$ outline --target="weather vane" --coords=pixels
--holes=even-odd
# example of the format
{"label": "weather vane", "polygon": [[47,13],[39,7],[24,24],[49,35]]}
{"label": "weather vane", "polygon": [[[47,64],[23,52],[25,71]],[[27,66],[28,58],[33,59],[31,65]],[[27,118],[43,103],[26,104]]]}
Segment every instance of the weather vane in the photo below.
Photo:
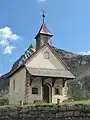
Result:
{"label": "weather vane", "polygon": [[45,17],[45,13],[44,10],[42,15],[43,19],[43,23],[44,25]]}

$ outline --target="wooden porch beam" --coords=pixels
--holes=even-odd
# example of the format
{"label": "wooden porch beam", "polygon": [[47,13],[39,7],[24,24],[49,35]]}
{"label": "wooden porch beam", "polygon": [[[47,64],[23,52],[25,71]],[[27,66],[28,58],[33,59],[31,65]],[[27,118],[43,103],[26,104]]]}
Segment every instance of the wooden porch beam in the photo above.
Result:
{"label": "wooden porch beam", "polygon": [[46,77],[41,77],[42,85],[43,87],[44,84],[44,80],[45,82]]}
{"label": "wooden porch beam", "polygon": [[33,76],[30,76],[30,85],[31,87],[34,77]]}
{"label": "wooden porch beam", "polygon": [[63,80],[63,88],[65,86],[65,82],[68,80],[64,79]]}
{"label": "wooden porch beam", "polygon": [[56,83],[57,78],[52,78],[52,87],[54,87],[55,81]]}

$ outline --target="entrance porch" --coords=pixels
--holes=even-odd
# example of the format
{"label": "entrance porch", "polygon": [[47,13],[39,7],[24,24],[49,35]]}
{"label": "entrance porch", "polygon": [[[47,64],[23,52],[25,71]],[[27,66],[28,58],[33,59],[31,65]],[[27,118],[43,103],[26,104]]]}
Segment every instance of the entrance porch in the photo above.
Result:
{"label": "entrance porch", "polygon": [[29,69],[28,71],[27,69],[26,78],[26,86],[25,101],[29,103],[33,103],[36,100],[41,100],[48,103],[57,103],[58,98],[59,99],[61,99],[59,100],[64,99],[68,97],[68,88],[66,82],[67,84],[67,80],[73,79],[75,78],[65,77],[60,77],[60,75],[57,75],[56,77],[55,73],[51,75],[52,74],[47,73],[46,75],[44,74],[40,75],[40,71],[39,70],[39,74],[32,73],[31,69]]}

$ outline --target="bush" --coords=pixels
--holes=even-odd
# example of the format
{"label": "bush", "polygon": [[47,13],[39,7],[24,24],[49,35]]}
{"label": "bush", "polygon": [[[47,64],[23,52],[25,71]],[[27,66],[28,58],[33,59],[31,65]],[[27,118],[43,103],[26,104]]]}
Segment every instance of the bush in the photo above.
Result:
{"label": "bush", "polygon": [[0,99],[0,105],[8,105],[9,104],[9,100],[7,99]]}

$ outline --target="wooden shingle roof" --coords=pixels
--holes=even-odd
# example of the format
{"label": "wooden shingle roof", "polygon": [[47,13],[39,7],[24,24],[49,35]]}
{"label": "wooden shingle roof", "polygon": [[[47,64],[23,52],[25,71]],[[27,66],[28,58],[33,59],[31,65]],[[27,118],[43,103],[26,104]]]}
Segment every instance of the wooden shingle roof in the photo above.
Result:
{"label": "wooden shingle roof", "polygon": [[75,79],[75,77],[72,73],[67,70],[57,69],[53,69],[39,68],[32,68],[26,67],[26,68],[31,75],[35,76],[39,76],[52,77],[65,78]]}
{"label": "wooden shingle roof", "polygon": [[38,35],[42,34],[50,36],[53,36],[49,31],[46,25],[47,24],[42,24],[42,25],[38,33],[35,38],[35,40],[38,36]]}

